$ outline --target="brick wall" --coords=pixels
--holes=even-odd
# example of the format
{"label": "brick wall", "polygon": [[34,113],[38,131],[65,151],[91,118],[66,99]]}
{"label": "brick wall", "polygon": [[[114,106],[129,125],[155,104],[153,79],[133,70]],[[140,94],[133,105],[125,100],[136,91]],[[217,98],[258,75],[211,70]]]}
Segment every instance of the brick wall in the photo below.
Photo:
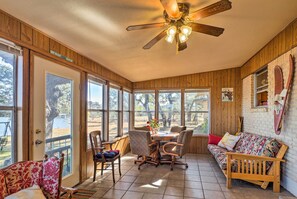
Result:
{"label": "brick wall", "polygon": [[284,142],[289,148],[285,158],[288,161],[284,164],[283,168],[282,185],[291,192],[295,195],[297,195],[297,123],[297,71],[295,71],[291,93],[289,100],[288,110],[284,118],[283,128],[280,135],[276,135],[274,132],[273,100],[274,96],[274,66],[279,65],[283,70],[285,82],[285,86],[287,81],[289,66],[289,55],[292,54],[297,60],[297,46],[295,48],[280,56],[268,64],[268,109],[259,109],[253,108],[253,90],[254,85],[253,80],[253,76],[251,75],[247,77],[243,80],[242,114],[244,118],[244,131],[267,136],[275,138]]}

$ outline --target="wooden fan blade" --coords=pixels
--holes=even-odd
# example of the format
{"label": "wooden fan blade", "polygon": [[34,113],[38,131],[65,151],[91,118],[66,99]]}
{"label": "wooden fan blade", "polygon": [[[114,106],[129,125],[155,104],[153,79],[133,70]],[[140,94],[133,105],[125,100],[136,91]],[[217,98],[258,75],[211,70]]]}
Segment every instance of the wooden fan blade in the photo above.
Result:
{"label": "wooden fan blade", "polygon": [[149,49],[164,37],[167,35],[166,30],[166,29],[164,30],[155,37],[142,48],[144,49]]}
{"label": "wooden fan blade", "polygon": [[195,23],[189,23],[188,25],[192,27],[192,31],[193,31],[206,34],[213,36],[219,37],[217,36],[219,36],[224,32],[224,28],[217,27],[203,24]]}
{"label": "wooden fan blade", "polygon": [[154,23],[148,24],[132,25],[127,27],[126,29],[127,31],[138,30],[152,28],[163,27],[168,24],[165,23],[167,22],[162,22],[160,23]]}
{"label": "wooden fan blade", "polygon": [[194,12],[190,14],[189,15],[190,20],[199,20],[199,19],[207,17],[218,13],[223,12],[232,8],[232,3],[228,0],[222,0],[220,1],[215,3],[201,9]]}
{"label": "wooden fan blade", "polygon": [[164,9],[170,18],[175,19],[179,19],[181,16],[182,15],[180,11],[179,10],[178,4],[176,0],[160,0],[161,4],[162,4]]}
{"label": "wooden fan blade", "polygon": [[178,51],[181,51],[187,48],[187,43],[185,42],[181,43],[180,41],[178,44]]}

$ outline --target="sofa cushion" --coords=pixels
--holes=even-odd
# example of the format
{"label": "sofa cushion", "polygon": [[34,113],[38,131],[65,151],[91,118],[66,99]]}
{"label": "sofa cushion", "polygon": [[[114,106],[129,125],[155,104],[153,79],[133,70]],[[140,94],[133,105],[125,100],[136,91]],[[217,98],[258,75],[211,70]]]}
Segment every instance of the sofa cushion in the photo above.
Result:
{"label": "sofa cushion", "polygon": [[3,197],[5,197],[7,195],[7,191],[5,182],[5,178],[4,173],[1,169],[0,171],[0,198]]}
{"label": "sofa cushion", "polygon": [[212,154],[216,160],[222,170],[225,170],[227,167],[226,155],[227,149],[221,147],[213,144],[208,144],[208,148],[209,150]]}
{"label": "sofa cushion", "polygon": [[240,138],[234,149],[236,152],[241,153],[255,155],[262,155],[264,149],[267,143],[271,141],[273,139],[267,137],[255,134],[248,133],[244,132],[246,133],[241,133]]}
{"label": "sofa cushion", "polygon": [[42,181],[42,162],[28,161],[24,161],[26,162],[20,162],[12,165],[3,170],[5,177],[7,191],[9,195],[19,191],[19,190],[27,188],[33,186],[34,184],[41,185]]}
{"label": "sofa cushion", "polygon": [[[276,157],[282,145],[275,139],[273,139],[269,141],[266,145],[263,151],[262,157],[263,156],[272,157]],[[271,161],[267,162],[266,161],[266,166],[267,170],[271,167],[272,163]]]}

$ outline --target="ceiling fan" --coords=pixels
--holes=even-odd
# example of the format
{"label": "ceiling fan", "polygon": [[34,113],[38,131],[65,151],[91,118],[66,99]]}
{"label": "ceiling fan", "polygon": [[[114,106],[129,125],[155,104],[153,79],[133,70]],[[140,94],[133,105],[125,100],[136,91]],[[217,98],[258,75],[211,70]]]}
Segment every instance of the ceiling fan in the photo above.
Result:
{"label": "ceiling fan", "polygon": [[228,0],[221,0],[215,3],[191,13],[189,13],[190,3],[179,3],[175,0],[160,0],[161,3],[164,9],[163,15],[165,22],[146,24],[128,26],[126,29],[128,31],[146,29],[150,28],[167,27],[165,29],[145,45],[142,49],[149,49],[164,37],[167,42],[172,43],[175,41],[177,46],[177,50],[181,51],[187,48],[186,42],[188,38],[192,31],[198,32],[218,37],[224,32],[224,28],[217,27],[198,23],[194,22],[200,19],[222,12],[223,12],[232,8],[231,2]]}

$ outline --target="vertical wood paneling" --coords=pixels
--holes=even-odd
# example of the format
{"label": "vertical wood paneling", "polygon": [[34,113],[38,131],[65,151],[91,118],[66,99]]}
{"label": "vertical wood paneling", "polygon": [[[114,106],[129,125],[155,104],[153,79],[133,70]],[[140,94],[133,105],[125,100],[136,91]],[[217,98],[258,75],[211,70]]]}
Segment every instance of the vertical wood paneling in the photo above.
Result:
{"label": "vertical wood paneling", "polygon": [[33,30],[33,46],[44,52],[50,53],[49,52],[49,38],[47,36],[36,30]]}
{"label": "vertical wood paneling", "polygon": [[14,39],[20,39],[20,32],[21,26],[20,21],[15,18],[12,17],[1,11],[0,12],[0,31],[6,35]]}
{"label": "vertical wood paneling", "polygon": [[258,52],[245,63],[242,67],[241,73],[241,77],[242,79],[255,72],[262,67],[267,64],[274,59],[293,48],[297,45],[297,19],[296,19],[292,22],[269,42]]}
{"label": "vertical wood paneling", "polygon": [[30,45],[33,45],[33,29],[29,26],[25,24],[22,23],[21,26],[21,39],[20,37],[21,41],[22,41]]}

